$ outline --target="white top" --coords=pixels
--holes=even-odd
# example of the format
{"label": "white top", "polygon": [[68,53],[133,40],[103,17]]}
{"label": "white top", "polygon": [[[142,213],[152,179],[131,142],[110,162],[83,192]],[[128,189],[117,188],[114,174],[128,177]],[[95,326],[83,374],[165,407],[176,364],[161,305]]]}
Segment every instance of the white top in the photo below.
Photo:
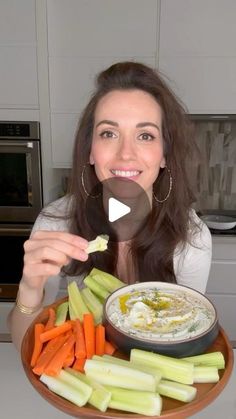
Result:
{"label": "white top", "polygon": [[[179,246],[174,253],[174,270],[178,284],[187,286],[193,288],[202,293],[205,293],[210,269],[212,253],[212,240],[210,232],[208,228],[196,214],[195,210],[191,210],[190,217],[201,227],[193,234],[191,227],[189,230],[189,236],[191,240],[191,244],[187,243],[183,249]],[[61,297],[66,293],[67,285],[67,281],[72,281],[71,277],[66,278],[59,275],[50,277],[45,286],[45,303],[48,304],[54,301],[58,298],[58,292]],[[64,231],[68,231],[68,221],[61,219],[47,218],[40,213],[33,227],[31,234],[37,230]],[[51,213],[55,215],[65,215],[68,202],[68,197],[63,197],[46,206],[47,213]],[[76,277],[77,281],[82,282],[82,277]]]}

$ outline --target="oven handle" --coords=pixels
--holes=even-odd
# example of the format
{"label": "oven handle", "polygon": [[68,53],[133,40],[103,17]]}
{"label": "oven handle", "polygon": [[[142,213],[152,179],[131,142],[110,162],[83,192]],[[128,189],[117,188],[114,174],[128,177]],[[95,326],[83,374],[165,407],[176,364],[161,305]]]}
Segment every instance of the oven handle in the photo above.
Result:
{"label": "oven handle", "polygon": [[19,142],[7,141],[0,141],[0,146],[10,146],[25,147],[33,149],[34,146],[34,142],[32,141],[28,142],[30,141]]}
{"label": "oven handle", "polygon": [[17,235],[21,236],[24,235],[30,235],[32,229],[32,225],[31,227],[17,227],[12,226],[8,227],[0,227],[0,236],[3,236],[7,234],[10,236]]}

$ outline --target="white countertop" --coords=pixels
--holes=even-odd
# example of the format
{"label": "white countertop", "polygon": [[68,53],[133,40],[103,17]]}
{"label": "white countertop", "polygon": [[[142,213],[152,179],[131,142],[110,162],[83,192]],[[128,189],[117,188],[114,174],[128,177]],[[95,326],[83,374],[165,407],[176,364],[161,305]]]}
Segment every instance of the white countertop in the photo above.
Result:
{"label": "white countertop", "polygon": [[[11,343],[0,343],[0,372],[1,376],[0,383],[0,417],[10,419],[40,419],[44,418],[57,419],[65,419],[71,417],[52,406],[38,394],[28,380],[21,364],[20,356]],[[202,411],[191,417],[191,419],[236,419],[236,366],[235,366],[229,382],[218,398]],[[234,349],[234,354],[236,357],[236,349]]]}

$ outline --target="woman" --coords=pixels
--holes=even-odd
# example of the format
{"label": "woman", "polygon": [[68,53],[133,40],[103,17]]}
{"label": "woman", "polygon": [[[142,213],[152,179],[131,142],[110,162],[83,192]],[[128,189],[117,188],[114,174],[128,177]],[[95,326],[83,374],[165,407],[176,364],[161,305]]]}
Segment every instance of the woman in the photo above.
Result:
{"label": "woman", "polygon": [[[157,72],[142,64],[132,62],[116,63],[97,77],[97,89],[86,108],[81,118],[75,142],[70,190],[67,196],[51,204],[37,219],[30,238],[25,244],[25,251],[23,275],[19,285],[17,303],[9,318],[13,341],[19,349],[23,334],[28,326],[41,309],[43,304],[51,302],[56,298],[60,277],[65,283],[65,276],[85,276],[93,266],[114,274],[127,283],[138,281],[157,280],[184,284],[205,293],[211,259],[211,237],[208,229],[199,219],[191,206],[194,200],[187,165],[191,164],[194,148],[189,123],[183,108]],[[132,181],[139,185],[146,192],[151,208],[144,227],[131,240],[121,241],[109,240],[107,251],[94,253],[88,256],[86,249],[94,234],[86,218],[88,195],[96,204],[103,203],[103,193],[94,193],[94,185],[111,178]]]}

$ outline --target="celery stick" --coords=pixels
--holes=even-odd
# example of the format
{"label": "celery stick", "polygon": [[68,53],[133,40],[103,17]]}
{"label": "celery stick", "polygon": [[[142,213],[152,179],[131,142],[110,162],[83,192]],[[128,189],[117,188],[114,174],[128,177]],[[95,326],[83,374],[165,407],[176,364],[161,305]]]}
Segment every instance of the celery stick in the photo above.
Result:
{"label": "celery stick", "polygon": [[118,365],[122,365],[131,368],[139,370],[147,373],[153,375],[155,379],[156,385],[160,382],[161,378],[161,373],[155,369],[153,371],[153,368],[145,366],[139,365],[135,365],[130,362],[130,361],[122,359],[109,355],[106,354],[102,356],[95,355],[91,358],[99,361],[104,361],[117,364]]}
{"label": "celery stick", "polygon": [[80,293],[80,291],[75,281],[72,281],[68,286],[69,304],[71,304],[72,309],[76,317],[77,318],[79,318],[82,322],[83,318],[83,314],[89,312],[89,310],[85,303],[84,302]]}
{"label": "celery stick", "polygon": [[218,382],[220,378],[219,375],[218,370],[216,367],[210,366],[194,366],[194,383],[214,383]]}
{"label": "celery stick", "polygon": [[[56,377],[49,376],[43,373],[40,377],[40,381],[47,385],[50,390],[80,407],[86,404],[92,392],[92,388],[86,384],[81,382],[81,385],[75,384],[72,379],[70,382],[65,380],[61,375],[62,370],[59,375]],[[71,376],[73,378],[79,382],[79,380]]]}
{"label": "celery stick", "polygon": [[196,396],[197,392],[197,389],[193,386],[175,382],[170,381],[162,379],[158,385],[157,386],[157,391],[160,395],[168,397],[184,402],[189,402],[193,400]]}
{"label": "celery stick", "polygon": [[162,377],[168,379],[185,384],[193,384],[193,376],[194,366],[192,363],[171,357],[138,349],[132,349],[130,353],[130,361],[135,364],[140,364],[145,365],[159,369],[162,375]]}
{"label": "celery stick", "polygon": [[70,300],[68,301],[69,315],[70,320],[75,320],[77,317],[78,319],[77,314],[77,313],[74,309]]}
{"label": "celery stick", "polygon": [[103,251],[107,249],[107,245],[109,238],[109,236],[107,235],[102,235],[98,236],[93,240],[88,243],[88,246],[86,250],[85,248],[86,253],[90,253],[99,251]]}
{"label": "celery stick", "polygon": [[84,284],[93,292],[99,297],[105,300],[109,295],[111,293],[107,291],[104,287],[99,284],[89,275],[87,276],[86,276],[84,280]]}
{"label": "celery stick", "polygon": [[56,316],[55,325],[58,326],[62,324],[66,321],[68,310],[69,303],[67,301],[62,303],[57,307],[56,312]]}
{"label": "celery stick", "polygon": [[103,311],[103,305],[100,301],[91,290],[87,287],[83,288],[85,289],[81,289],[82,298],[92,314],[93,314],[94,318],[96,324],[101,323],[102,319]]}
{"label": "celery stick", "polygon": [[120,288],[126,285],[126,284],[114,276],[110,274],[100,270],[94,267],[90,273],[90,276],[100,285],[104,287],[105,289],[111,293],[112,292],[119,288]]}
{"label": "celery stick", "polygon": [[225,360],[223,355],[220,351],[216,351],[216,352],[207,353],[195,356],[193,356],[182,358],[184,360],[192,363],[195,365],[215,366],[216,368],[220,369],[224,369],[225,367]]}
{"label": "celery stick", "polygon": [[92,387],[93,390],[88,402],[99,410],[103,412],[105,412],[111,399],[111,392],[99,383],[86,376],[86,375],[78,371],[76,371],[71,368],[66,368],[66,371],[71,374],[78,378],[85,383]]}
{"label": "celery stick", "polygon": [[114,387],[108,386],[107,388],[112,392],[112,396],[109,405],[110,408],[142,414],[146,416],[158,416],[161,414],[162,406],[162,400],[159,394],[147,391],[130,390]]}
{"label": "celery stick", "polygon": [[156,386],[155,380],[154,376],[144,372],[137,369],[133,369],[119,365],[103,361],[98,361],[91,359],[87,359],[84,366],[85,374],[90,377],[104,385],[110,385],[123,388],[127,388],[137,390],[151,391],[155,392]]}

